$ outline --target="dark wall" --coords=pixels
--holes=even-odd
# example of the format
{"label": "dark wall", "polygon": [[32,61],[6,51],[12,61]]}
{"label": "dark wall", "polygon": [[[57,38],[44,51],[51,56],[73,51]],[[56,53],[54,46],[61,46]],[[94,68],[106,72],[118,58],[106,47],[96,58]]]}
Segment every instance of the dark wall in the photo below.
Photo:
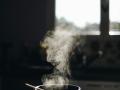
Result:
{"label": "dark wall", "polygon": [[[53,29],[54,23],[54,0],[0,0],[0,20],[1,24],[0,31],[0,67],[6,65],[10,66],[10,64],[12,64],[16,65],[22,62],[23,62],[23,64],[27,61],[34,62],[37,58],[38,60],[40,59],[35,57],[39,57],[39,51],[39,46],[38,48],[40,42],[44,37],[44,36],[48,30]],[[32,60],[34,60],[34,61],[30,61],[30,59]],[[38,56],[34,56],[37,55],[38,55]],[[31,58],[32,57],[32,59]]]}
{"label": "dark wall", "polygon": [[[35,82],[30,78],[37,78],[37,80],[41,77],[42,73],[48,72],[50,70],[46,71],[45,70],[44,66],[48,66],[48,63],[42,61],[43,58],[40,52],[41,52],[39,46],[40,41],[42,40],[45,34],[48,30],[53,29],[54,23],[54,0],[0,0],[0,90],[9,90],[7,89],[14,90],[22,90],[20,89],[26,90],[25,87],[26,78],[30,77],[29,78],[28,80],[31,82]],[[34,68],[34,66],[36,67],[38,68]],[[39,76],[34,76],[37,75]]]}
{"label": "dark wall", "polygon": [[[53,9],[50,7],[50,3],[49,0],[1,0],[0,3],[1,8],[0,13],[1,13],[0,15],[2,23],[0,30],[0,41],[7,42],[11,42],[15,43],[18,42],[22,42],[31,44],[35,44],[35,43],[40,41],[43,37],[47,30],[50,28],[49,25],[51,23],[54,21],[52,17],[50,15],[52,14],[48,11],[50,11]],[[47,17],[50,16],[49,18]]]}

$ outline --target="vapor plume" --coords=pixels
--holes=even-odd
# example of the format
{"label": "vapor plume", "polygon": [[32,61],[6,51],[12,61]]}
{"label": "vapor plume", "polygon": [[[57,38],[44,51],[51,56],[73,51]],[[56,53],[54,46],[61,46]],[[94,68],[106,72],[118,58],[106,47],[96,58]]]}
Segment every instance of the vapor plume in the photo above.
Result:
{"label": "vapor plume", "polygon": [[75,47],[78,45],[79,45],[79,38],[80,40],[79,32],[78,34],[75,30],[71,30],[66,28],[60,27],[56,27],[54,31],[49,31],[45,37],[45,38],[41,45],[42,45],[43,48],[46,48],[47,57],[47,61],[51,63],[55,68],[54,67],[54,71],[53,73],[49,75],[45,75],[43,79],[41,80],[43,80],[43,84],[47,87],[48,85],[55,84],[61,85],[61,86],[65,84],[69,84],[68,76],[70,75],[69,62],[71,56]]}

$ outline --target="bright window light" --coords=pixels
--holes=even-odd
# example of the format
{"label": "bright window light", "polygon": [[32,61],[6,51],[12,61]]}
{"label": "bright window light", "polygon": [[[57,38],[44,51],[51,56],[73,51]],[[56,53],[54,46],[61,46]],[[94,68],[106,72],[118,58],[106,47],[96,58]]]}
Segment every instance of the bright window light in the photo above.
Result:
{"label": "bright window light", "polygon": [[65,20],[66,22],[70,22],[70,23],[75,25],[73,26],[79,27],[79,30],[97,30],[97,31],[99,30],[100,18],[100,0],[56,0],[56,18],[58,21],[62,19],[63,21]]}

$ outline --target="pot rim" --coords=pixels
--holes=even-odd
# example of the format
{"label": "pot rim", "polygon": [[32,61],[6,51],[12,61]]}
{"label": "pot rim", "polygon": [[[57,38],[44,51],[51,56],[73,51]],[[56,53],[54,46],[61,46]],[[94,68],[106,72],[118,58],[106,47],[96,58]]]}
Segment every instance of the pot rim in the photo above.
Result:
{"label": "pot rim", "polygon": [[[43,90],[39,87],[46,86],[44,85],[40,85],[34,86],[30,84],[26,83],[26,85],[35,89],[36,90],[38,89]],[[78,90],[81,90],[80,86],[72,84],[65,84],[62,86],[69,86],[70,85],[71,86],[78,87]],[[56,85],[62,85],[60,84],[46,84],[49,85],[53,86]]]}

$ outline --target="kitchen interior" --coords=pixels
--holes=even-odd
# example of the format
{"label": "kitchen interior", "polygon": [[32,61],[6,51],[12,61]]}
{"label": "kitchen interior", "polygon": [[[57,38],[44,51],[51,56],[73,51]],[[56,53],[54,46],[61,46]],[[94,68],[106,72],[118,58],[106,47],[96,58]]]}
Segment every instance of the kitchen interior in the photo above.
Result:
{"label": "kitchen interior", "polygon": [[[0,16],[1,20],[0,37],[0,90],[34,90],[34,88],[29,87],[24,84],[28,83],[35,86],[43,84],[41,78],[46,74],[52,74],[54,67],[51,63],[47,62],[47,57],[45,49],[41,47],[40,43],[44,38],[46,34],[49,30],[54,30],[56,26],[66,28],[69,30],[74,30],[80,34],[80,43],[75,49],[70,59],[70,68],[71,74],[70,79],[70,83],[75,85],[80,86],[81,90],[120,90],[120,49],[120,21],[118,16],[120,16],[119,13],[111,12],[113,11],[120,12],[116,10],[120,9],[118,6],[119,0],[85,0],[85,2],[82,0],[70,0],[66,3],[67,0],[52,0],[1,0],[0,3],[1,9],[0,7],[1,12]],[[81,25],[82,25],[82,19],[86,19],[89,21],[83,21],[88,23],[82,28],[77,25],[76,20],[80,18]],[[115,14],[117,19],[112,21],[112,16],[113,18]],[[80,17],[73,21],[72,21],[74,17]],[[83,12],[85,17],[80,16]],[[70,9],[70,7],[74,8],[74,9]],[[79,2],[80,4],[81,7],[79,7]],[[75,10],[75,5],[77,10]],[[90,9],[95,9],[93,11]],[[70,5],[74,5],[73,7]],[[74,13],[76,14],[71,14]]]}

